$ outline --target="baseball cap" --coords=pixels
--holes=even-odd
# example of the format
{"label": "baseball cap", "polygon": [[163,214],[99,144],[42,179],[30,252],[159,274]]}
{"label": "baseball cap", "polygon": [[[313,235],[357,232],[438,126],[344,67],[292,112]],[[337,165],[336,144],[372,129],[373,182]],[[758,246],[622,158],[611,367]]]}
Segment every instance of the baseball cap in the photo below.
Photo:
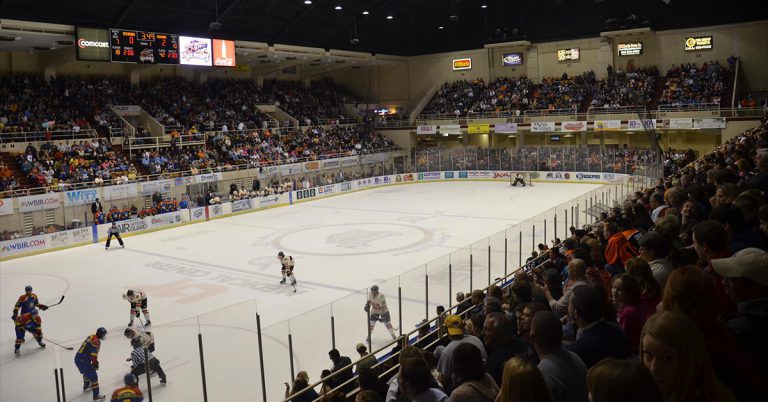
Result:
{"label": "baseball cap", "polygon": [[747,248],[735,253],[731,258],[713,259],[711,262],[714,269],[718,274],[726,278],[730,278],[743,277],[759,284],[768,286],[768,253],[757,248]]}
{"label": "baseball cap", "polygon": [[448,315],[444,321],[444,325],[446,328],[449,335],[461,335],[464,333],[463,329],[464,323],[460,316],[454,315]]}

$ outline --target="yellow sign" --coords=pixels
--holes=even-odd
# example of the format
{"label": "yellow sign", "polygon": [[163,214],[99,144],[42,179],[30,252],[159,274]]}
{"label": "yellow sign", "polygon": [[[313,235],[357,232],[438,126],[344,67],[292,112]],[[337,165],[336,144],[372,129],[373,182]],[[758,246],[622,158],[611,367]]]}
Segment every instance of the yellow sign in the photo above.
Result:
{"label": "yellow sign", "polygon": [[687,51],[712,50],[713,46],[713,36],[704,36],[702,37],[690,37],[686,38],[685,42],[685,46],[684,50]]}
{"label": "yellow sign", "polygon": [[490,125],[488,124],[469,124],[468,127],[468,134],[488,134],[490,131]]}
{"label": "yellow sign", "polygon": [[236,71],[243,72],[249,72],[250,70],[250,65],[248,64],[238,64],[235,69]]}
{"label": "yellow sign", "polygon": [[460,59],[453,59],[452,64],[453,70],[467,70],[472,68],[472,59],[470,58],[464,58]]}

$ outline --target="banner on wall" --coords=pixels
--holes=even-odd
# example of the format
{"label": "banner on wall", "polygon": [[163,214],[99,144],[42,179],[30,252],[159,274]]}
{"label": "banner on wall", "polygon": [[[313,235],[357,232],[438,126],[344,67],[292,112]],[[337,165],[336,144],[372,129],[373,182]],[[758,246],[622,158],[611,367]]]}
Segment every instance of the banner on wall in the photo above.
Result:
{"label": "banner on wall", "polygon": [[166,213],[158,215],[145,218],[145,219],[149,220],[149,227],[153,228],[175,224],[182,222],[180,210],[174,212]]}
{"label": "banner on wall", "polygon": [[555,122],[532,122],[530,127],[530,131],[533,132],[551,132],[555,131]]}
{"label": "banner on wall", "polygon": [[155,180],[157,181],[143,182],[139,183],[139,192],[143,195],[151,195],[157,191],[161,193],[165,193],[169,192],[174,185],[173,180]]}
{"label": "banner on wall", "polygon": [[472,123],[468,125],[468,131],[467,129],[468,134],[487,134],[490,132],[490,128],[489,124],[478,124]]}
{"label": "banner on wall", "polygon": [[95,201],[96,198],[100,198],[100,188],[91,188],[89,189],[84,189],[74,190],[68,191],[64,193],[64,200],[65,206],[78,205],[89,204]]}
{"label": "banner on wall", "polygon": [[621,120],[599,120],[594,122],[594,131],[602,131],[619,130],[621,127]]}
{"label": "banner on wall", "polygon": [[214,172],[216,173],[212,173],[195,175],[195,183],[199,184],[212,182],[221,181],[223,178],[222,173],[218,172]]}
{"label": "banner on wall", "polygon": [[499,124],[495,124],[494,129],[495,133],[517,133],[517,123],[497,123]]}
{"label": "banner on wall", "polygon": [[239,200],[232,202],[231,207],[232,212],[237,212],[251,209],[253,208],[253,204],[252,199],[248,198]]}
{"label": "banner on wall", "polygon": [[48,234],[48,247],[55,247],[66,246],[72,244],[84,242],[93,242],[92,227],[85,227],[76,229],[64,231]]}
{"label": "banner on wall", "polygon": [[700,129],[721,129],[726,127],[726,118],[693,118],[693,127]]}
{"label": "banner on wall", "polygon": [[440,125],[439,128],[440,133],[445,134],[461,134],[461,130],[460,125]]}
{"label": "banner on wall", "polygon": [[322,161],[322,169],[324,170],[338,168],[340,165],[340,160],[338,159],[329,159],[331,160],[326,160]]}
{"label": "banner on wall", "polygon": [[18,198],[19,202],[19,208],[20,212],[27,212],[59,208],[61,204],[59,193],[47,193],[45,194],[26,196]]}
{"label": "banner on wall", "polygon": [[190,185],[193,185],[195,180],[194,176],[186,176],[182,177],[174,178],[174,186],[179,187]]}
{"label": "banner on wall", "polygon": [[670,129],[689,129],[693,128],[692,118],[674,118],[670,119],[664,119],[662,123],[662,127]]}
{"label": "banner on wall", "polygon": [[563,62],[576,61],[580,59],[580,48],[571,48],[569,49],[561,49],[557,50],[557,62]]}
{"label": "banner on wall", "polygon": [[503,54],[502,60],[503,64],[503,66],[511,66],[522,65],[523,63],[523,54],[521,53],[506,53],[508,54]]}
{"label": "banner on wall", "polygon": [[684,50],[687,51],[712,50],[713,46],[713,36],[702,36],[700,37],[689,37],[685,39],[685,43]]}
{"label": "banner on wall", "polygon": [[340,163],[342,167],[347,167],[356,166],[358,163],[359,158],[356,156],[352,156],[348,157],[340,158]]}
{"label": "banner on wall", "polygon": [[417,175],[417,179],[420,181],[424,181],[437,180],[441,179],[441,172],[419,172]]}
{"label": "banner on wall", "polygon": [[288,175],[300,173],[304,172],[304,168],[302,163],[292,163],[294,164],[289,164],[281,165],[275,169],[279,170],[280,174],[284,175]]}
{"label": "banner on wall", "polygon": [[321,163],[318,161],[311,161],[309,162],[305,162],[303,165],[305,171],[308,172],[318,171],[321,170]]}
{"label": "banner on wall", "polygon": [[0,199],[0,216],[2,215],[6,215],[13,214],[13,199],[11,198],[2,198],[4,199]]}
{"label": "banner on wall", "polygon": [[452,69],[455,71],[464,70],[468,70],[472,68],[472,59],[470,58],[463,58],[459,59],[453,59],[452,62]]}
{"label": "banner on wall", "polygon": [[136,184],[125,184],[121,185],[108,186],[103,188],[103,200],[106,201],[112,200],[129,198],[138,196],[138,193]]}
{"label": "banner on wall", "polygon": [[627,129],[631,130],[635,130],[656,129],[656,119],[645,119],[643,120],[628,120],[628,125]]}
{"label": "banner on wall", "polygon": [[5,257],[22,253],[26,253],[46,249],[47,245],[46,235],[37,235],[39,236],[34,236],[0,242],[0,256]]}
{"label": "banner on wall", "polygon": [[437,126],[433,125],[421,125],[417,127],[417,132],[416,130],[417,135],[432,135],[437,134]]}
{"label": "banner on wall", "polygon": [[573,132],[582,131],[587,131],[587,121],[565,121],[561,123],[561,131]]}
{"label": "banner on wall", "polygon": [[190,209],[190,220],[192,221],[205,220],[206,218],[205,209],[207,208],[203,207],[196,207]]}

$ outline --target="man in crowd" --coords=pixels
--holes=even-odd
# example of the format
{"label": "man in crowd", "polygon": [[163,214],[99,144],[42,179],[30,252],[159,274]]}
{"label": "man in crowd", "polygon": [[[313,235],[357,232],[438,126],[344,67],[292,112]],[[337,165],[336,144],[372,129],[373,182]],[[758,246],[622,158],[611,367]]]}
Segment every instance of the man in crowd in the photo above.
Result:
{"label": "man in crowd", "polygon": [[444,319],[444,324],[450,340],[446,347],[438,346],[435,351],[435,354],[438,359],[437,369],[439,373],[439,382],[444,385],[446,389],[450,389],[452,360],[453,351],[462,343],[474,344],[481,352],[484,361],[487,359],[485,348],[480,339],[472,335],[466,335],[464,325],[462,318],[456,315],[449,315]]}
{"label": "man in crowd", "polygon": [[531,341],[540,360],[538,367],[544,377],[552,402],[587,402],[587,367],[578,355],[562,347],[562,326],[556,315],[549,311],[539,311],[533,318],[531,325]]}
{"label": "man in crowd", "polygon": [[501,385],[501,381],[504,365],[511,357],[519,357],[535,363],[537,359],[532,352],[528,348],[525,343],[515,336],[515,326],[513,321],[503,313],[499,312],[495,312],[487,315],[484,325],[484,341],[489,353],[486,362],[486,370],[495,380],[497,385]]}

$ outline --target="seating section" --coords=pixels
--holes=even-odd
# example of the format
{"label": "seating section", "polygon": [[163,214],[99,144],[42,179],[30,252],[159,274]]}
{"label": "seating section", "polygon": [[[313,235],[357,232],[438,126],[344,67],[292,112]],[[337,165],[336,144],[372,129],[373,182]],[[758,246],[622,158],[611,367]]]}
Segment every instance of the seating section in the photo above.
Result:
{"label": "seating section", "polygon": [[492,82],[483,90],[474,104],[470,108],[469,113],[491,114],[502,113],[508,111],[514,111],[518,114],[522,111],[529,109],[530,105],[531,89],[532,85],[531,81],[524,77],[515,79],[501,77]]}
{"label": "seating section", "polygon": [[542,83],[534,88],[532,109],[579,109],[582,103],[593,90],[595,82],[595,74],[591,71],[571,78],[564,74],[562,78],[546,78],[542,79]]}
{"label": "seating section", "polygon": [[673,67],[667,71],[667,78],[664,90],[659,101],[660,104],[666,104],[674,106],[687,106],[705,104],[720,104],[723,97],[728,70],[715,61],[711,61],[699,67],[694,63]]}
{"label": "seating section", "polygon": [[655,67],[645,69],[640,69],[630,72],[626,72],[620,69],[615,71],[609,69],[609,78],[606,80],[597,81],[590,106],[599,107],[606,109],[615,108],[619,108],[623,106],[648,106],[654,97],[654,92],[658,71]]}
{"label": "seating section", "polygon": [[485,87],[485,82],[481,79],[477,79],[472,81],[462,80],[443,84],[427,105],[422,112],[423,115],[444,115],[449,114],[457,116],[466,116],[472,106],[475,102],[475,98],[479,96]]}

